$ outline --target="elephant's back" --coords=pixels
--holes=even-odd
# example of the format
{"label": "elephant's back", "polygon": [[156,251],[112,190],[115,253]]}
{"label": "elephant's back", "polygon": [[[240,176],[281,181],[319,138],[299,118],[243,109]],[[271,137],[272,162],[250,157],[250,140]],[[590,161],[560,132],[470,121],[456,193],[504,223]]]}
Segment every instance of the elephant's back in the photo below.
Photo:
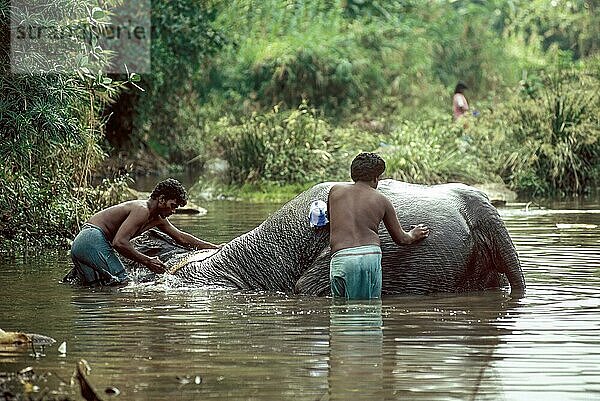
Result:
{"label": "elephant's back", "polygon": [[433,217],[421,212],[406,210],[406,215],[399,217],[401,224],[406,231],[410,230],[411,225],[423,223],[430,228],[430,234],[428,238],[415,244],[405,245],[398,245],[394,243],[386,229],[382,225],[380,232],[381,245],[383,253],[382,265],[383,275],[383,292],[387,294],[399,294],[414,293],[419,294],[439,292],[455,291],[463,272],[468,268],[469,259],[473,249],[473,240],[464,221],[456,216],[438,214]]}
{"label": "elephant's back", "polygon": [[[449,184],[429,186],[410,184],[392,180],[383,180],[378,189],[388,197],[394,206],[401,225],[406,231],[410,230],[411,225],[424,224],[430,228],[430,236],[423,241],[416,244],[398,246],[393,241],[382,223],[380,233],[383,255],[382,265],[383,273],[383,294],[428,293],[454,291],[461,288],[463,279],[468,271],[475,240],[472,235],[468,220],[463,212],[465,207],[464,194],[473,191],[473,196],[480,197],[476,189],[462,184]],[[485,198],[481,196],[480,201],[485,202]]]}

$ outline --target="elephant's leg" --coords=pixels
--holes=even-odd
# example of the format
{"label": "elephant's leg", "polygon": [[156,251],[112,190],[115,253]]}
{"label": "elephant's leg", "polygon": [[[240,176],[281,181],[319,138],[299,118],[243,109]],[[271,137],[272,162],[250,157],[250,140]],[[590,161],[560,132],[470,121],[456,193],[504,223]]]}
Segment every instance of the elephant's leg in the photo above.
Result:
{"label": "elephant's leg", "polygon": [[331,294],[329,276],[330,252],[330,248],[327,246],[314,262],[302,275],[297,281],[295,285],[294,292],[298,294],[303,294],[321,296],[325,296]]}

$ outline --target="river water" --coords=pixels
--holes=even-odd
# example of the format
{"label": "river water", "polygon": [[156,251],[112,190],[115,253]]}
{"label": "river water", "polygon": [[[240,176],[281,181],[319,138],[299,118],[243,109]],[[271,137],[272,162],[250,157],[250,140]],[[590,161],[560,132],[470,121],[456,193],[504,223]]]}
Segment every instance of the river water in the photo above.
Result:
{"label": "river water", "polygon": [[[131,286],[117,290],[94,290],[73,288],[57,283],[70,265],[66,251],[49,251],[18,258],[0,257],[0,329],[47,334],[59,342],[47,348],[0,347],[0,372],[15,372],[31,365],[36,373],[44,373],[45,380],[37,385],[80,399],[77,386],[69,384],[76,362],[85,357],[92,369],[88,379],[105,400],[111,398],[103,389],[117,387],[123,400],[397,400],[600,400],[600,203],[595,201],[548,204],[544,210],[516,205],[500,210],[520,255],[528,287],[525,298],[513,300],[503,290],[460,295],[449,294],[387,298],[382,301],[334,302],[329,298],[197,289],[173,289],[161,284]],[[173,216],[174,224],[212,242],[224,242],[254,227],[276,209],[276,205],[253,205],[229,202],[216,202],[206,205],[209,212],[206,216]],[[67,355],[58,355],[57,344],[67,341]]]}

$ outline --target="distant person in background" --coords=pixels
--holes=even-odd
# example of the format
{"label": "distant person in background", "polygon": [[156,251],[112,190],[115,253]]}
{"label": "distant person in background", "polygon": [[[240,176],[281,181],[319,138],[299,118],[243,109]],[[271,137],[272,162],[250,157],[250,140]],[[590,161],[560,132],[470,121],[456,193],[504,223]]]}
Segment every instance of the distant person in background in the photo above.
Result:
{"label": "distant person in background", "polygon": [[463,91],[469,88],[462,82],[458,82],[455,88],[453,98],[453,115],[455,120],[461,117],[466,114],[469,109],[469,105]]}

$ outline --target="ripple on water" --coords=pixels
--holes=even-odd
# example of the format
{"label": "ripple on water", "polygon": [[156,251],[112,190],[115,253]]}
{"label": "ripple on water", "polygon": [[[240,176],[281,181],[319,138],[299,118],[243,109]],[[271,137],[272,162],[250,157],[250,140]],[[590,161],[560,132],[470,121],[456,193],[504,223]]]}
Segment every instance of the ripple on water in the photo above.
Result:
{"label": "ripple on water", "polygon": [[[588,400],[600,397],[600,230],[585,227],[600,226],[600,213],[571,209],[567,211],[501,211],[520,257],[528,285],[525,298],[513,299],[501,290],[480,293],[395,297],[378,302],[336,303],[332,299],[179,287],[171,282],[141,283],[116,290],[82,290],[56,284],[68,266],[66,255],[49,253],[33,259],[1,260],[0,294],[7,294],[0,309],[0,327],[46,334],[69,344],[67,356],[59,357],[55,347],[45,348],[46,356],[35,359],[30,350],[0,349],[0,370],[14,371],[30,365],[69,379],[76,361],[83,356],[92,364],[91,382],[101,389],[109,385],[119,387],[125,400],[258,399],[262,400],[389,399],[430,400]],[[219,204],[209,207],[209,214],[201,217],[176,217],[178,226],[210,240],[225,241],[255,226],[274,209]],[[250,223],[245,224],[239,213],[248,213]],[[65,386],[64,391],[76,397],[76,390]],[[201,384],[193,384],[196,376],[202,377]]]}

